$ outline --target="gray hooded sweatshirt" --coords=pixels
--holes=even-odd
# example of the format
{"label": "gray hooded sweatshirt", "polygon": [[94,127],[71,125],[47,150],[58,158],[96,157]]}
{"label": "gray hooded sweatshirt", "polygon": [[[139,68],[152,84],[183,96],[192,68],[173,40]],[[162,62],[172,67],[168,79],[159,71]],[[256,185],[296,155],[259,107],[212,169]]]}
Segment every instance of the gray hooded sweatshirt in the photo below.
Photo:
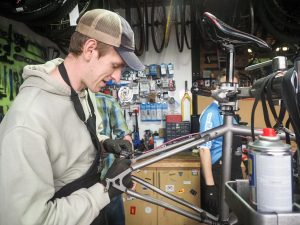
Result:
{"label": "gray hooded sweatshirt", "polygon": [[[64,61],[60,59],[56,59],[41,65],[29,65],[24,68],[23,76],[24,80],[19,93],[0,125],[0,225],[89,225],[98,215],[100,210],[109,203],[110,199],[102,184],[98,183],[86,189],[82,188],[66,197],[49,201],[61,187],[83,175],[91,165],[94,159],[96,151],[87,128],[77,115],[70,99],[70,88],[48,74],[58,65]],[[85,92],[79,94],[86,113],[88,111]],[[97,118],[97,127],[101,128],[98,117]]]}

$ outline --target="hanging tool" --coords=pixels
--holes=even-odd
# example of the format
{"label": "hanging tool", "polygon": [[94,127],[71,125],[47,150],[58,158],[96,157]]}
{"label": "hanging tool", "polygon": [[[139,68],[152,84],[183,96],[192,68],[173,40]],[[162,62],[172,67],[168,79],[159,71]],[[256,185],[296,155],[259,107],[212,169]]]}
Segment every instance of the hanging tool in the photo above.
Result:
{"label": "hanging tool", "polygon": [[141,143],[139,134],[138,119],[138,109],[134,109],[133,111],[135,115],[135,122],[133,136],[134,138],[133,139],[134,149],[138,149]]}
{"label": "hanging tool", "polygon": [[7,92],[7,68],[5,64],[4,66],[4,89],[5,95]]}
{"label": "hanging tool", "polygon": [[184,104],[186,100],[189,102],[190,108],[190,115],[192,115],[192,99],[189,94],[188,91],[187,85],[187,81],[185,81],[185,92],[181,100],[181,108],[182,118],[184,121],[185,115],[185,113]]}
{"label": "hanging tool", "polygon": [[44,63],[30,58],[28,58],[22,55],[18,54],[13,54],[13,58],[18,61],[23,62],[25,62],[32,65],[33,64],[41,64]]}
{"label": "hanging tool", "polygon": [[60,54],[59,50],[54,47],[51,46],[47,48],[47,60],[51,60],[52,59],[57,58],[61,55]]}
{"label": "hanging tool", "polygon": [[20,85],[18,72],[14,71],[13,74],[13,78],[15,82],[15,96],[18,94]]}
{"label": "hanging tool", "polygon": [[4,113],[3,106],[0,106],[0,124],[1,122],[2,121],[4,117]]}
{"label": "hanging tool", "polygon": [[7,35],[7,44],[5,45],[3,45],[3,49],[6,53],[7,56],[11,56],[12,48],[12,24],[9,24]]}
{"label": "hanging tool", "polygon": [[[2,73],[1,71],[2,67],[1,69],[2,65],[0,65],[0,85],[2,86],[3,82],[2,81]],[[4,67],[3,66],[3,68],[4,68]],[[1,87],[1,88],[2,88],[2,87]]]}
{"label": "hanging tool", "polygon": [[12,101],[13,101],[13,97],[14,99],[13,94],[13,72],[11,68],[9,70],[9,100]]}

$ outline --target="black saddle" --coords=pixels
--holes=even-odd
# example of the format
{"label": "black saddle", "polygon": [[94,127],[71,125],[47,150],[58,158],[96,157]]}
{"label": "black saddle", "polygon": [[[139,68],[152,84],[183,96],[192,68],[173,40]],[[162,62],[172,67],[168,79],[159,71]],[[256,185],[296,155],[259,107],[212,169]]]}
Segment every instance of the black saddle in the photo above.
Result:
{"label": "black saddle", "polygon": [[223,45],[230,44],[238,46],[244,45],[248,45],[260,47],[261,48],[270,49],[269,45],[264,41],[257,37],[244,32],[238,30],[226,24],[222,21],[217,18],[213,15],[210,13],[206,12],[203,14],[203,18],[202,21],[203,27],[211,40],[215,42]]}

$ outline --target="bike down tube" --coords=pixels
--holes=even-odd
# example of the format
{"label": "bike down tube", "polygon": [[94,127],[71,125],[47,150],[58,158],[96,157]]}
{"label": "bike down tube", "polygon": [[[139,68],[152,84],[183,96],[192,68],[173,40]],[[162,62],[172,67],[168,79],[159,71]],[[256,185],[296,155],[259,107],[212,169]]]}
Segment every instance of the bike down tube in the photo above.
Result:
{"label": "bike down tube", "polygon": [[165,197],[170,199],[187,207],[190,208],[195,211],[199,213],[201,213],[205,211],[200,208],[195,206],[186,201],[181,198],[176,197],[176,196],[162,190],[153,185],[148,182],[147,182],[142,179],[135,176],[132,176],[132,180],[133,180],[139,183],[153,191],[160,194]]}
{"label": "bike down tube", "polygon": [[194,220],[208,224],[220,224],[216,221],[206,219],[202,219],[200,215],[194,214],[187,211],[183,210],[180,208],[170,204],[149,196],[145,196],[133,191],[129,190],[128,190],[124,193],[126,193],[133,197],[158,205],[171,210],[177,213],[187,217]]}
{"label": "bike down tube", "polygon": [[[132,175],[132,179],[153,191],[167,198],[176,202],[193,210],[200,214],[197,215],[189,212],[178,207],[174,206],[170,204],[166,205],[163,201],[156,199],[153,202],[153,198],[148,199],[148,196],[142,195],[138,193],[131,191],[126,193],[131,194],[129,193],[136,195],[133,197],[136,197],[149,202],[152,203],[156,204],[160,206],[168,208],[168,207],[172,206],[172,210],[180,214],[195,220],[202,222],[205,220],[201,217],[201,213],[205,213],[205,216],[214,221],[218,221],[218,218],[208,213],[202,209],[184,200],[166,192],[147,182],[137,177],[133,176]],[[206,220],[207,223],[210,220]]]}

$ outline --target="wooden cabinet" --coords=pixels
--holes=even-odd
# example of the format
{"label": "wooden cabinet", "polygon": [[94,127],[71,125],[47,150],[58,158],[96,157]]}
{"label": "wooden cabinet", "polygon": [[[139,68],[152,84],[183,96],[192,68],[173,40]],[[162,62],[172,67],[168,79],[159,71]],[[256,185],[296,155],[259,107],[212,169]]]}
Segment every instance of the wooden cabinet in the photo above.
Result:
{"label": "wooden cabinet", "polygon": [[[200,206],[200,164],[198,155],[193,156],[192,153],[185,154],[183,153],[154,164],[134,173],[137,176],[167,192],[185,200],[195,205]],[[198,222],[185,217],[162,207],[124,195],[124,202],[126,218],[126,225],[172,225],[194,225],[199,224]],[[173,204],[187,210],[192,211],[168,199],[167,199],[139,184],[136,187],[137,192],[165,201]]]}

